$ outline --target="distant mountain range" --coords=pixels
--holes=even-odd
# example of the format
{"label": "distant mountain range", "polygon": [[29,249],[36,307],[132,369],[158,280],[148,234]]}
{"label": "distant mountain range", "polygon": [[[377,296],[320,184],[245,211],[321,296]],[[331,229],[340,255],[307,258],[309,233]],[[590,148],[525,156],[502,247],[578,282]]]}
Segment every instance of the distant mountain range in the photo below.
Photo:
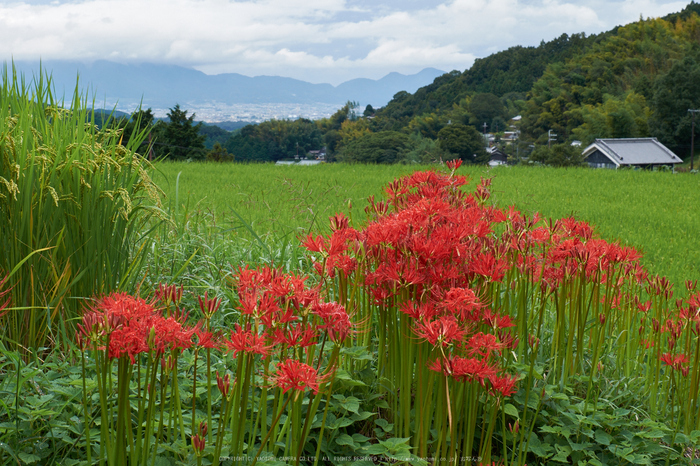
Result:
{"label": "distant mountain range", "polygon": [[[432,68],[427,68],[414,75],[391,73],[378,80],[366,79],[354,79],[335,86],[328,84],[314,84],[296,79],[274,76],[264,76],[250,77],[235,73],[209,75],[193,69],[177,66],[146,63],[140,64],[122,64],[106,61],[96,61],[89,64],[71,61],[44,61],[41,67],[51,73],[58,94],[67,96],[73,93],[79,75],[80,88],[88,90],[99,102],[106,101],[109,106],[119,102],[119,108],[127,108],[143,101],[143,107],[166,108],[172,107],[177,103],[190,106],[218,104],[228,105],[239,104],[343,104],[349,100],[380,107],[386,104],[399,91],[415,92],[419,88],[431,83],[445,72]],[[15,67],[28,78],[37,73],[40,65],[34,62],[15,62]]]}

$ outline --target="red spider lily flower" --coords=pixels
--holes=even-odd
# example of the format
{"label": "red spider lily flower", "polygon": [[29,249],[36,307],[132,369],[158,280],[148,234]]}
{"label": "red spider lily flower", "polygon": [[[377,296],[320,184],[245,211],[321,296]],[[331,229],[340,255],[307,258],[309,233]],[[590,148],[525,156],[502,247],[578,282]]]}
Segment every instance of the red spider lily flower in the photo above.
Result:
{"label": "red spider lily flower", "polygon": [[490,327],[494,329],[501,329],[513,327],[515,326],[510,317],[506,315],[499,315],[498,313],[492,312],[490,309],[486,309],[483,313],[483,319],[486,324]]}
{"label": "red spider lily flower", "polygon": [[166,373],[167,374],[168,374],[175,369],[176,365],[176,360],[170,353],[169,355],[161,357],[161,366]]}
{"label": "red spider lily flower", "polygon": [[498,338],[506,349],[513,350],[519,345],[520,339],[516,337],[513,333],[506,331],[502,329],[498,329]]}
{"label": "red spider lily flower", "polygon": [[106,335],[106,323],[104,314],[99,313],[96,311],[89,311],[84,313],[82,319],[82,323],[77,325],[77,332],[78,332],[90,343],[99,343]]}
{"label": "red spider lily flower", "polygon": [[604,313],[600,313],[599,316],[599,321],[601,325],[604,325],[606,321],[606,315]]}
{"label": "red spider lily flower", "polygon": [[670,353],[665,353],[660,356],[660,360],[670,367],[675,370],[681,370],[684,366],[688,364],[689,360],[685,354],[681,354],[673,355]]}
{"label": "red spider lily flower", "polygon": [[539,339],[533,334],[529,334],[528,337],[528,343],[529,347],[535,350],[538,348],[539,344]]}
{"label": "red spider lily flower", "polygon": [[490,191],[489,187],[491,184],[491,179],[482,177],[480,182],[477,186],[474,195],[479,202],[483,203],[490,198]]}
{"label": "red spider lily flower", "polygon": [[239,324],[235,324],[235,330],[231,332],[231,336],[230,340],[225,340],[225,344],[228,350],[233,352],[234,358],[240,352],[258,354],[266,357],[269,353],[271,346],[264,345],[264,337],[252,331],[249,324],[244,332]]}
{"label": "red spider lily flower", "polygon": [[[274,294],[270,292],[264,292],[260,298],[258,302],[258,315],[262,316],[275,314],[276,315],[282,313],[282,308],[280,305],[280,301],[279,297]],[[286,309],[286,311],[290,311],[290,309]]]}
{"label": "red spider lily flower", "polygon": [[206,444],[206,440],[205,436],[201,436],[198,434],[196,434],[191,437],[192,447],[196,456],[201,457],[201,456]]}
{"label": "red spider lily flower", "polygon": [[319,389],[319,384],[321,381],[316,370],[311,366],[292,359],[289,359],[277,364],[277,374],[271,378],[274,384],[281,388],[284,394],[291,389],[302,392],[307,388],[311,389],[314,393],[318,393]]}
{"label": "red spider lily flower", "polygon": [[[220,376],[218,370],[216,374],[217,384],[219,390],[224,398],[227,399],[230,392],[231,385],[230,380],[230,376],[227,372],[223,377]],[[235,385],[235,380],[234,383]]]}
{"label": "red spider lily flower", "polygon": [[535,244],[541,245],[549,241],[550,237],[550,232],[546,228],[542,227],[538,227],[530,232],[530,238]]}
{"label": "red spider lily flower", "polygon": [[158,300],[162,302],[166,305],[173,304],[179,304],[182,298],[184,287],[181,285],[179,288],[175,285],[168,285],[160,283],[156,290],[155,295]]}
{"label": "red spider lily flower", "polygon": [[416,259],[409,259],[398,261],[389,261],[381,263],[377,268],[375,273],[382,282],[394,286],[402,287],[424,283],[424,276],[421,272]]}
{"label": "red spider lily flower", "polygon": [[700,293],[696,293],[691,295],[686,299],[688,304],[693,310],[696,313],[700,312]]}
{"label": "red spider lily flower", "polygon": [[200,348],[211,349],[217,349],[221,348],[221,332],[208,332],[202,329],[199,324],[194,328],[194,333],[197,337],[197,341],[196,346]]}
{"label": "red spider lily flower", "polygon": [[318,326],[319,329],[324,329],[328,333],[328,337],[333,341],[337,343],[344,341],[352,330],[353,324],[344,306],[334,302],[328,303],[317,302],[312,307],[312,312],[322,319],[323,324]]}
{"label": "red spider lily flower", "polygon": [[568,236],[579,237],[580,239],[587,240],[591,238],[593,234],[593,229],[587,222],[579,221],[572,217],[569,218],[565,218],[560,220],[565,232]]}
{"label": "red spider lily flower", "polygon": [[499,342],[496,335],[479,332],[470,338],[467,343],[467,349],[470,355],[477,354],[488,359],[491,353],[499,353],[504,347],[503,343]]}
{"label": "red spider lily flower", "polygon": [[98,300],[96,305],[84,315],[83,325],[79,327],[85,336],[98,338],[102,335],[106,335],[109,340],[108,347],[108,357],[113,358],[118,358],[127,354],[134,364],[136,355],[157,348],[161,351],[177,348],[188,348],[191,344],[192,330],[183,330],[181,324],[172,318],[168,319],[163,318],[155,309],[152,304],[141,299],[130,296],[124,293],[114,293]]}
{"label": "red spider lily flower", "polygon": [[190,348],[193,344],[192,338],[195,333],[195,328],[191,327],[185,327],[179,322],[172,317],[164,319],[162,317],[155,320],[154,326],[156,333],[156,349],[161,352],[169,350],[180,350]]}
{"label": "red spider lily flower", "polygon": [[201,457],[204,449],[206,445],[206,435],[208,431],[208,427],[206,422],[200,422],[197,434],[195,434],[191,437],[192,445],[195,455]]}
{"label": "red spider lily flower", "polygon": [[469,271],[495,282],[501,282],[508,266],[504,260],[497,259],[491,252],[478,254],[469,265]]}
{"label": "red spider lily flower", "polygon": [[339,213],[333,216],[329,217],[331,230],[334,232],[339,230],[343,230],[349,228],[349,220],[343,213]]}
{"label": "red spider lily flower", "polygon": [[670,299],[674,295],[672,290],[673,284],[665,277],[660,277],[657,275],[648,279],[646,290],[649,295],[664,295],[666,299]]}
{"label": "red spider lily flower", "polygon": [[463,358],[450,356],[448,359],[441,358],[428,365],[429,369],[452,377],[461,382],[467,382],[478,381],[482,386],[488,377],[496,374],[496,367],[488,364],[487,360],[482,360],[475,358]]}
{"label": "red spider lily flower", "polygon": [[519,432],[519,420],[516,420],[516,421],[512,426],[510,422],[508,425],[508,428],[511,433],[516,434]]}
{"label": "red spider lily flower", "polygon": [[198,296],[199,307],[206,319],[211,319],[213,315],[219,308],[221,304],[221,299],[218,298],[208,299],[208,292],[205,292],[204,299],[200,296]]}
{"label": "red spider lily flower", "polygon": [[653,347],[655,343],[653,340],[649,340],[644,339],[640,340],[640,345],[645,347],[647,350],[652,347]]}
{"label": "red spider lily flower", "polygon": [[272,339],[274,344],[283,343],[291,347],[307,347],[315,344],[316,330],[312,327],[299,324],[297,325],[291,325],[285,329],[277,328],[272,331]]}
{"label": "red spider lily flower", "polygon": [[[7,275],[0,280],[0,294],[0,298],[1,298],[10,292],[12,288],[1,290],[5,286],[9,279],[9,275]],[[9,306],[11,299],[8,297],[4,303],[0,303],[0,319],[9,311],[4,310]]]}
{"label": "red spider lily flower", "polygon": [[458,158],[459,159],[449,160],[445,162],[446,166],[451,170],[454,171],[459,168],[462,164],[462,160]]}
{"label": "red spider lily flower", "polygon": [[306,239],[302,241],[302,247],[306,248],[308,251],[313,252],[324,253],[327,249],[328,245],[326,239],[322,236],[318,234],[315,238],[313,234],[309,234]]}
{"label": "red spider lily flower", "polygon": [[75,335],[75,339],[76,345],[79,351],[83,352],[89,349],[89,342],[88,340],[80,330],[76,330]]}
{"label": "red spider lily flower", "polygon": [[346,254],[340,254],[338,255],[331,256],[327,259],[326,266],[326,271],[330,278],[334,278],[335,274],[335,270],[339,270],[343,272],[346,276],[353,272],[357,267],[357,260],[354,258]]}
{"label": "red spider lily flower", "polygon": [[376,216],[381,217],[387,214],[388,210],[388,203],[382,201],[376,202],[375,197],[372,195],[367,198],[368,205],[365,209],[365,213],[369,215],[373,214]]}
{"label": "red spider lily flower", "polygon": [[415,320],[430,320],[437,315],[438,312],[433,303],[430,301],[423,303],[417,303],[413,301],[405,301],[399,306],[399,311],[405,314]]}
{"label": "red spider lily flower", "polygon": [[257,297],[254,292],[246,291],[246,292],[239,290],[239,308],[242,315],[257,315],[257,311],[258,305]]}
{"label": "red spider lily flower", "polygon": [[516,376],[505,375],[503,376],[493,375],[488,377],[491,386],[491,390],[494,395],[499,395],[503,397],[508,397],[512,395],[516,390],[515,386],[518,380]]}
{"label": "red spider lily flower", "polygon": [[475,322],[481,320],[481,310],[482,306],[475,292],[469,288],[451,288],[446,294],[442,304],[451,314],[459,317],[461,321],[470,321]]}
{"label": "red spider lily flower", "polygon": [[652,303],[651,300],[647,301],[644,303],[639,302],[638,298],[635,299],[637,307],[640,312],[647,313],[651,308]]}
{"label": "red spider lily flower", "polygon": [[108,331],[124,325],[128,325],[133,321],[137,321],[151,316],[156,312],[152,302],[148,302],[142,299],[131,296],[125,293],[113,293],[98,300],[97,303],[91,310],[102,313],[107,317]]}
{"label": "red spider lily flower", "polygon": [[459,324],[453,316],[442,316],[433,321],[427,321],[417,322],[413,330],[418,337],[427,341],[432,345],[440,345],[444,347],[452,343],[452,341],[460,341],[464,336],[466,331]]}

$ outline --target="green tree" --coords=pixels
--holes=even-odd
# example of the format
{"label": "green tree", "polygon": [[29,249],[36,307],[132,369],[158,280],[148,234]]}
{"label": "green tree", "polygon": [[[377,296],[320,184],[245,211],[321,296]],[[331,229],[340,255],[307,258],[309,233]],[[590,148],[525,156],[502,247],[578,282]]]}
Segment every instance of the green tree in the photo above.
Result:
{"label": "green tree", "polygon": [[483,136],[472,126],[460,124],[452,124],[446,126],[438,132],[438,142],[441,149],[452,154],[457,157],[466,162],[477,163],[485,163],[488,159],[488,155],[485,150]]}
{"label": "green tree", "polygon": [[469,111],[471,115],[471,123],[477,125],[485,123],[489,124],[497,117],[503,118],[505,108],[501,100],[495,95],[491,93],[481,93],[473,96],[471,99],[469,106]]}
{"label": "green tree", "polygon": [[205,136],[200,134],[201,123],[194,124],[195,113],[188,117],[186,110],[182,110],[177,103],[167,115],[169,122],[160,122],[156,126],[157,143],[156,150],[159,156],[164,156],[176,160],[183,160],[187,159],[202,160],[206,157],[206,152],[204,144]]}
{"label": "green tree", "polygon": [[580,166],[584,165],[584,159],[580,146],[573,146],[569,144],[555,144],[550,147],[545,145],[536,147],[534,151],[530,155],[530,161],[558,167],[576,166]]}
{"label": "green tree", "polygon": [[222,162],[230,162],[234,161],[234,156],[227,151],[219,142],[216,142],[211,150],[208,151],[207,156],[207,161]]}
{"label": "green tree", "polygon": [[[659,140],[677,153],[689,154],[691,135],[692,117],[688,109],[700,109],[700,64],[696,57],[688,56],[678,62],[664,75],[657,80],[655,88],[655,96],[652,104],[653,108],[652,127]],[[696,132],[700,127],[696,120]]]}
{"label": "green tree", "polygon": [[343,147],[337,157],[339,161],[351,163],[390,164],[404,161],[405,155],[411,148],[411,140],[406,134],[393,131],[382,131],[375,133],[369,133],[351,141],[347,145]]}
{"label": "green tree", "polygon": [[451,159],[448,153],[441,149],[437,140],[422,136],[420,133],[415,133],[410,136],[412,148],[404,155],[405,162],[411,164],[430,164],[437,163],[443,160],[447,160]]}
{"label": "green tree", "polygon": [[199,133],[205,137],[204,146],[208,149],[212,149],[216,143],[223,145],[231,137],[231,132],[223,129],[216,125],[207,124],[203,124],[200,128]]}
{"label": "green tree", "polygon": [[268,155],[266,142],[255,136],[256,125],[247,125],[239,132],[231,136],[225,145],[225,149],[234,157],[236,161],[249,162],[266,162],[271,161]]}
{"label": "green tree", "polygon": [[583,123],[572,131],[573,138],[581,141],[585,147],[597,138],[622,138],[649,137],[649,131],[648,123],[651,113],[644,97],[631,90],[627,95],[618,97],[606,95],[603,104],[595,105],[585,105],[574,111],[578,112]]}

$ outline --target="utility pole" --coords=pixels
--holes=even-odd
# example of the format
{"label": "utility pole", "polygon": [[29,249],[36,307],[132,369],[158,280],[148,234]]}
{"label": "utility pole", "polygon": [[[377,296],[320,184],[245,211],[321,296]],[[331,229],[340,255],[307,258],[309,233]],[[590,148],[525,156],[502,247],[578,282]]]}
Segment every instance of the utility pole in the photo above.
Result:
{"label": "utility pole", "polygon": [[694,136],[695,118],[695,114],[699,112],[700,112],[700,109],[688,109],[688,112],[690,112],[692,116],[691,142],[691,157],[690,170],[693,171],[694,165],[693,166],[694,160]]}
{"label": "utility pole", "polygon": [[489,146],[489,142],[487,138],[486,133],[487,124],[485,121],[483,124],[483,135],[486,148],[490,147]]}
{"label": "utility pole", "polygon": [[554,132],[553,134],[552,129],[548,130],[548,149],[551,148],[551,141],[557,136]]}

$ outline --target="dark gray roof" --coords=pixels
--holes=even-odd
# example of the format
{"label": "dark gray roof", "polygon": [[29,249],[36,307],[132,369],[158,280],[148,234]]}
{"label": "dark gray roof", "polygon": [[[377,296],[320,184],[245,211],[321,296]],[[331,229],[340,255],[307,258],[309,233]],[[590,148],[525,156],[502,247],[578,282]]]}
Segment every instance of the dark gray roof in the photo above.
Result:
{"label": "dark gray roof", "polygon": [[598,139],[584,150],[583,154],[585,158],[597,149],[606,155],[611,161],[617,165],[644,165],[673,164],[682,163],[682,160],[662,144],[655,138],[621,138],[619,139]]}

